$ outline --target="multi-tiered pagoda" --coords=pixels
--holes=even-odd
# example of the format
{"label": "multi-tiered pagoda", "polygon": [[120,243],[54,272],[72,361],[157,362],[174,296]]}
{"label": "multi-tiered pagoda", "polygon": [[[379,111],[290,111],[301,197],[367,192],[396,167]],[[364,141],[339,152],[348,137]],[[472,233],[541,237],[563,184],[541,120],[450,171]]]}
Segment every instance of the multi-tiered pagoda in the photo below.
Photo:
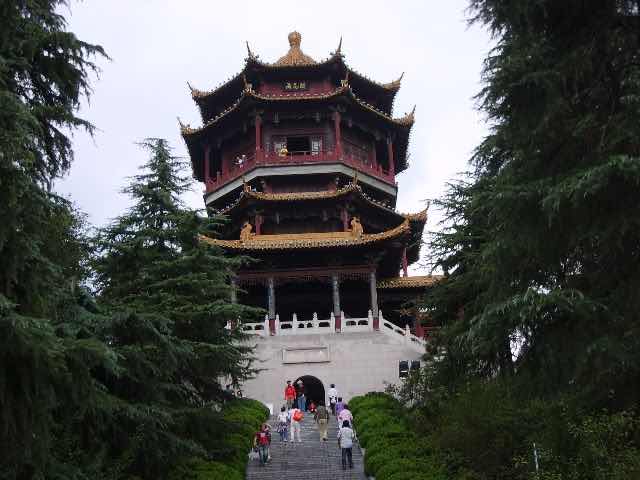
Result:
{"label": "multi-tiered pagoda", "polygon": [[231,221],[220,239],[206,238],[209,242],[258,260],[239,273],[236,280],[243,303],[264,307],[268,312],[267,330],[272,334],[287,328],[301,329],[322,326],[344,332],[349,327],[367,326],[374,330],[380,329],[380,311],[401,328],[411,323],[417,336],[424,335],[421,326],[400,313],[402,304],[434,280],[430,277],[407,277],[407,267],[418,259],[427,211],[406,215],[395,211],[397,192],[396,176],[408,168],[407,153],[414,112],[395,119],[392,114],[394,99],[400,87],[400,78],[389,83],[376,83],[346,65],[340,46],[324,61],[315,61],[300,50],[301,34],[292,31],[289,36],[290,51],[274,63],[263,63],[249,48],[244,70],[213,91],[192,90],[192,96],[201,112],[203,127],[182,126],[182,135],[188,147],[195,178],[205,184],[205,202],[211,213],[227,215]]}

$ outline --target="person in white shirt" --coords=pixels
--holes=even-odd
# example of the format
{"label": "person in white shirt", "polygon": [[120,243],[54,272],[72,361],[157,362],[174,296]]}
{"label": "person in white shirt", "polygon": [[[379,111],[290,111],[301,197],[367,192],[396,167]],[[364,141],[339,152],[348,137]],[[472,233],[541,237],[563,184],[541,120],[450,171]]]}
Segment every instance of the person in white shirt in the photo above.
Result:
{"label": "person in white shirt", "polygon": [[288,425],[289,419],[287,411],[285,406],[282,406],[281,410],[277,418],[277,427],[276,429],[280,435],[281,441],[285,442],[287,441]]}
{"label": "person in white shirt", "polygon": [[354,432],[350,427],[348,421],[344,421],[340,429],[338,434],[338,438],[342,454],[342,466],[345,471],[347,467],[347,460],[350,469],[354,468],[353,467],[352,452],[353,443],[355,436]]}
{"label": "person in white shirt", "polygon": [[[303,412],[297,408],[293,408],[289,410],[290,430],[290,436],[289,441],[293,443],[297,434],[299,444],[301,441],[301,431],[300,422],[302,419]],[[300,417],[297,416],[300,415]],[[298,420],[295,419],[298,418]]]}
{"label": "person in white shirt", "polygon": [[329,401],[332,414],[335,416],[335,406],[337,402],[338,396],[338,392],[336,388],[335,389],[335,384],[331,384],[330,388],[328,392]]}

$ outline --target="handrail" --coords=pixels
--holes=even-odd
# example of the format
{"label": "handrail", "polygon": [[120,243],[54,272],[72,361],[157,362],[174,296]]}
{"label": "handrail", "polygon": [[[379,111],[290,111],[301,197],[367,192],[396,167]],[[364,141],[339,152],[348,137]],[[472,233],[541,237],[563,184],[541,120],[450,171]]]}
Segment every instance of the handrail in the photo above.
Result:
{"label": "handrail", "polygon": [[387,183],[395,185],[395,176],[378,164],[374,164],[363,161],[357,156],[343,152],[339,157],[334,150],[324,150],[320,151],[311,151],[289,152],[285,155],[273,152],[258,151],[244,156],[241,163],[237,163],[230,168],[223,171],[219,171],[205,183],[205,194],[213,191],[240,177],[248,171],[258,166],[293,165],[341,162],[359,171],[373,176]]}

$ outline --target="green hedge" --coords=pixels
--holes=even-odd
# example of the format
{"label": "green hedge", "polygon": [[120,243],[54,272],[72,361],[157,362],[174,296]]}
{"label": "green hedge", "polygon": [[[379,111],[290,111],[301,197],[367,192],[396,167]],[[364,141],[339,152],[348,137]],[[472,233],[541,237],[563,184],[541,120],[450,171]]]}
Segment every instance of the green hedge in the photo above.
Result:
{"label": "green hedge", "polygon": [[194,458],[183,461],[169,473],[168,480],[244,480],[247,461],[247,454],[251,449],[254,434],[268,417],[269,413],[266,407],[258,401],[246,399],[236,399],[226,404],[222,412],[223,430],[217,434],[218,438],[214,439],[218,445],[214,458],[205,459],[201,458]]}
{"label": "green hedge", "polygon": [[445,480],[445,472],[443,467],[435,458],[431,449],[413,431],[409,414],[397,400],[387,394],[377,393],[371,393],[354,398],[349,401],[349,406],[354,416],[360,444],[366,449],[365,460],[365,470],[367,474],[376,476],[376,480]]}

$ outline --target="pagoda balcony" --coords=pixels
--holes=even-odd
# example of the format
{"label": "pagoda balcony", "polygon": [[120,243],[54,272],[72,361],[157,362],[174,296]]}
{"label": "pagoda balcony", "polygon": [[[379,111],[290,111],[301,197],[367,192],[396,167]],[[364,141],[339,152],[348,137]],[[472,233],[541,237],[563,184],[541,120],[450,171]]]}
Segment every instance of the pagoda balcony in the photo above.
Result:
{"label": "pagoda balcony", "polygon": [[[381,311],[379,311],[380,321],[380,328],[375,330],[373,315],[369,310],[367,317],[357,318],[346,317],[344,312],[340,312],[342,321],[339,327],[332,312],[328,319],[319,319],[318,315],[314,313],[312,319],[302,319],[293,314],[291,320],[281,320],[277,314],[272,330],[267,315],[263,322],[248,323],[241,322],[238,326],[245,334],[263,336],[261,337],[278,336],[332,334],[344,334],[362,332],[378,332],[398,339],[409,345],[415,347],[420,351],[424,351],[427,339],[416,336],[410,330],[409,326],[402,328],[384,319]],[[233,326],[229,323],[226,328],[229,329]]]}
{"label": "pagoda balcony", "polygon": [[232,167],[222,172],[218,171],[214,177],[207,179],[205,194],[216,190],[230,182],[237,179],[257,167],[305,165],[342,163],[358,171],[372,176],[390,185],[395,186],[395,175],[382,167],[382,165],[373,163],[349,152],[344,152],[339,155],[333,150],[324,151],[308,151],[290,152],[285,155],[271,152],[256,151],[237,159]]}

